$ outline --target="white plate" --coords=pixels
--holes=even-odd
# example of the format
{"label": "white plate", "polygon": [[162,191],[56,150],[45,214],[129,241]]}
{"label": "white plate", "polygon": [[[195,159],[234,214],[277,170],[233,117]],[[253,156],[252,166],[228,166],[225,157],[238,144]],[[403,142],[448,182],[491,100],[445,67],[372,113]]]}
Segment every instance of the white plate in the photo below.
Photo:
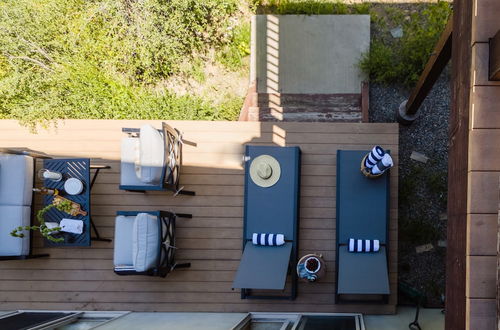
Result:
{"label": "white plate", "polygon": [[83,183],[78,179],[74,178],[70,178],[66,180],[64,184],[64,188],[65,192],[71,195],[76,195],[80,194],[83,190]]}

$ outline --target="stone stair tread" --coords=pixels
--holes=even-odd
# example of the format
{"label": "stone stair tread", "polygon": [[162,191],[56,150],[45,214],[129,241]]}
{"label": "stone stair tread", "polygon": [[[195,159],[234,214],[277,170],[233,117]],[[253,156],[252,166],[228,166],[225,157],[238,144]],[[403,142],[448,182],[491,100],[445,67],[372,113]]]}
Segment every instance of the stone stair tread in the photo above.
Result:
{"label": "stone stair tread", "polygon": [[262,107],[271,106],[277,106],[292,107],[296,106],[300,107],[307,106],[327,106],[352,105],[361,106],[361,94],[295,94],[259,93],[257,96],[258,100],[257,105]]}
{"label": "stone stair tread", "polygon": [[293,107],[289,106],[283,107],[277,106],[263,107],[265,106],[257,107],[251,107],[256,108],[262,113],[280,112],[281,113],[321,113],[344,112],[361,112],[361,107],[354,105],[338,105],[336,106],[312,106],[308,107],[304,106],[299,107],[295,106]]}

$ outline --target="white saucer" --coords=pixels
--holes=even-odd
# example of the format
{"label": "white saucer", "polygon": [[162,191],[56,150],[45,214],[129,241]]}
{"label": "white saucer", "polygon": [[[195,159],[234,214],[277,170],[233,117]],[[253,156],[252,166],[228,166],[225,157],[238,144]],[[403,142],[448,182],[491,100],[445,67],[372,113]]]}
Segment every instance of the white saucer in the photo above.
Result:
{"label": "white saucer", "polygon": [[74,178],[70,178],[65,181],[64,186],[64,191],[69,194],[72,195],[76,195],[80,194],[83,190],[83,183],[78,179]]}

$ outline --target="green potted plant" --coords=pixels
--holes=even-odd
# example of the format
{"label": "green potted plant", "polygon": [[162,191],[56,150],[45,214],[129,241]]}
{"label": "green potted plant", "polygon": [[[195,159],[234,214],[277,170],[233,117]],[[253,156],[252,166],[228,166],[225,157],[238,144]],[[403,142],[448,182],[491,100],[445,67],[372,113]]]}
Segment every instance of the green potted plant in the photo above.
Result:
{"label": "green potted plant", "polygon": [[37,212],[36,217],[40,225],[26,226],[20,226],[12,230],[10,236],[22,238],[26,235],[21,231],[28,230],[39,230],[42,236],[47,239],[53,242],[58,243],[63,242],[65,238],[56,238],[51,235],[61,230],[61,227],[57,226],[47,226],[44,217],[45,213],[54,207],[63,212],[70,213],[72,209],[72,206],[70,201],[65,200],[57,204],[51,204],[46,206]]}

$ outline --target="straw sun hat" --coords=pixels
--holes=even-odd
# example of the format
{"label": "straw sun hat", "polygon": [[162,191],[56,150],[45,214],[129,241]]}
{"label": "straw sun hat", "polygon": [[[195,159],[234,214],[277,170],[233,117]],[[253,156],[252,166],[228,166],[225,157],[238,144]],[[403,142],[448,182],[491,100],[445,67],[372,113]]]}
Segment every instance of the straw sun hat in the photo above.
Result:
{"label": "straw sun hat", "polygon": [[249,173],[251,178],[256,185],[263,187],[270,187],[277,183],[280,177],[281,171],[280,165],[278,161],[273,157],[269,155],[261,155],[252,160],[250,166]]}

